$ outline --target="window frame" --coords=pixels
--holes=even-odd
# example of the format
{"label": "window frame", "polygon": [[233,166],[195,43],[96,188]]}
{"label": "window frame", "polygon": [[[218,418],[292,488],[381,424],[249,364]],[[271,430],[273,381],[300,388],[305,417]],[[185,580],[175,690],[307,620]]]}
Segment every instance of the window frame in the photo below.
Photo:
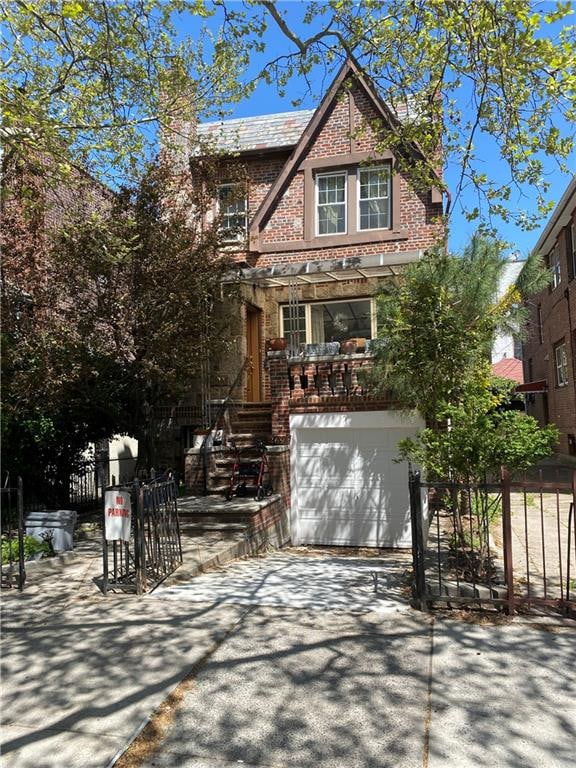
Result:
{"label": "window frame", "polygon": [[[391,168],[389,164],[384,164],[375,166],[358,166],[356,169],[356,232],[364,232],[390,230],[392,227],[392,177]],[[361,212],[360,205],[362,201],[369,201],[372,200],[388,200],[387,221],[386,226],[380,227],[369,227],[363,228],[361,225]],[[387,197],[371,198],[361,198],[361,179],[362,173],[374,172],[375,171],[386,171],[387,175]]]}
{"label": "window frame", "polygon": [[[566,341],[563,340],[554,345],[554,355],[555,371],[556,387],[562,387],[567,386],[569,382],[568,375],[568,362]],[[561,357],[559,360],[559,354],[560,353]]]}
{"label": "window frame", "polygon": [[[324,171],[316,173],[314,177],[314,186],[315,190],[314,205],[315,231],[316,237],[344,236],[348,234],[348,211],[349,207],[348,194],[348,179],[349,173],[347,168],[342,170]],[[330,205],[344,205],[344,231],[319,233],[320,226],[319,207],[321,204],[324,208]],[[334,177],[344,177],[344,199],[343,203],[319,203],[319,181],[321,178]]]}
{"label": "window frame", "polygon": [[566,245],[567,253],[568,275],[569,281],[576,278],[576,224],[573,219],[566,228]]}
{"label": "window frame", "polygon": [[[371,339],[377,338],[377,316],[376,303],[373,297],[367,296],[355,296],[353,297],[340,297],[332,299],[315,301],[307,301],[299,302],[299,307],[304,307],[304,333],[305,341],[299,344],[310,344],[315,343],[312,338],[312,307],[322,305],[331,304],[361,302],[369,301],[370,313],[370,325]],[[284,317],[284,308],[288,309],[289,304],[285,303],[279,305],[280,325],[280,336],[286,338],[288,332],[285,328]]]}
{"label": "window frame", "polygon": [[[220,231],[225,245],[238,245],[246,242],[248,234],[248,227],[249,223],[248,212],[248,196],[245,184],[242,182],[222,182],[217,185],[216,208],[217,215],[223,217],[220,226]],[[222,210],[220,190],[224,188],[239,188],[243,193],[243,197],[237,199],[242,201],[244,205],[244,211],[226,214]],[[238,216],[243,212],[244,220],[244,224],[233,236],[225,234],[235,231],[235,228],[223,226],[224,217],[229,216]]]}
{"label": "window frame", "polygon": [[551,292],[561,285],[562,281],[562,276],[560,260],[560,251],[558,242],[557,242],[549,255],[549,267],[552,273]]}

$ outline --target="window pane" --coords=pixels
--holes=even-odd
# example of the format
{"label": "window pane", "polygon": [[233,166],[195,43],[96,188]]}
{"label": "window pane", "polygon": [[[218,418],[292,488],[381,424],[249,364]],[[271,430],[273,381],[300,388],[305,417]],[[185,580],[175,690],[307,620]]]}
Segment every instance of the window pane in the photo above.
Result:
{"label": "window pane", "polygon": [[317,192],[318,196],[317,209],[318,235],[343,233],[346,231],[346,181],[347,177],[345,173],[322,175],[317,177]]}
{"label": "window pane", "polygon": [[359,230],[390,228],[390,207],[389,203],[390,177],[389,169],[385,168],[377,169],[360,169],[359,174]]}
{"label": "window pane", "polygon": [[364,300],[355,300],[340,302],[331,302],[323,304],[316,304],[312,306],[312,343],[318,343],[336,341],[340,342],[355,337],[371,339],[371,308],[370,299]]}
{"label": "window pane", "polygon": [[306,330],[305,305],[298,305],[296,315],[294,316],[295,307],[285,306],[282,307],[283,321],[283,336],[290,341],[292,332],[295,331],[297,332],[296,344],[306,344]]}
{"label": "window pane", "polygon": [[378,200],[370,200],[360,201],[360,229],[369,229],[386,228],[388,225],[388,201],[382,199]]}
{"label": "window pane", "polygon": [[328,234],[345,232],[345,204],[337,204],[335,205],[319,206],[318,211],[318,230],[319,234]]}
{"label": "window pane", "polygon": [[343,203],[345,200],[345,184],[346,178],[344,174],[330,176],[322,176],[318,177],[318,200],[319,204],[334,203]]}

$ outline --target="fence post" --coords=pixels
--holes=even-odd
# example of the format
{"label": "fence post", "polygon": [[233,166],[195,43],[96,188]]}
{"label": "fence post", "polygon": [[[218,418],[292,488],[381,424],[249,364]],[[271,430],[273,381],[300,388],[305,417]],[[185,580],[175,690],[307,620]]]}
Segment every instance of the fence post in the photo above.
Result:
{"label": "fence post", "polygon": [[425,610],[427,602],[425,598],[426,586],[425,581],[424,558],[424,548],[422,518],[422,508],[420,471],[410,472],[409,479],[409,489],[411,518],[412,540],[412,551],[415,589],[417,602],[421,610]]}
{"label": "fence post", "polygon": [[138,595],[143,594],[146,590],[147,583],[146,572],[146,551],[144,514],[144,487],[138,487],[137,481],[135,482],[136,494],[136,509],[134,533],[134,548],[136,590]]}
{"label": "fence post", "polygon": [[507,592],[507,613],[513,614],[515,601],[514,596],[512,538],[511,513],[511,480],[509,471],[503,466],[501,472],[502,512],[502,516],[504,555],[504,567]]}
{"label": "fence post", "polygon": [[23,492],[23,482],[21,477],[19,476],[17,480],[17,502],[18,524],[18,548],[19,570],[19,580],[18,587],[20,591],[22,591],[26,580],[26,574],[24,556],[24,515]]}
{"label": "fence post", "polygon": [[572,500],[569,507],[567,539],[567,555],[566,578],[566,609],[569,614],[570,611],[571,576],[571,549],[572,545],[571,541],[572,533],[574,534],[575,558],[576,556],[576,469],[572,474],[571,488],[572,494]]}

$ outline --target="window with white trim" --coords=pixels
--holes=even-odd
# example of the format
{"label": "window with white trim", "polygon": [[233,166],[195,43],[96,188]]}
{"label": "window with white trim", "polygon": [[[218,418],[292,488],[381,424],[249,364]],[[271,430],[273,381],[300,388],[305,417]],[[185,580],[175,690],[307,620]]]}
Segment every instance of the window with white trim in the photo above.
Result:
{"label": "window with white trim", "polygon": [[563,342],[555,346],[556,381],[558,387],[566,386],[568,382],[568,368],[566,342]]}
{"label": "window with white trim", "polygon": [[247,231],[247,206],[245,185],[237,183],[225,183],[218,186],[218,211],[221,217],[220,229],[225,242],[238,242],[245,239]]}
{"label": "window with white trim", "polygon": [[561,273],[560,256],[558,244],[557,243],[549,257],[549,264],[552,274],[552,279],[551,288],[554,289],[560,285],[561,281]]}
{"label": "window with white trim", "polygon": [[361,168],[358,172],[358,230],[369,230],[390,228],[390,167],[376,167],[374,168]]}
{"label": "window with white trim", "polygon": [[347,202],[347,171],[334,173],[324,173],[316,175],[316,207],[317,235],[346,234]]}
{"label": "window with white trim", "polygon": [[304,303],[298,305],[298,315],[294,317],[294,312],[287,304],[281,307],[281,335],[290,340],[290,332],[294,330],[298,333],[298,340],[301,345],[308,343],[320,343],[336,341],[341,342],[351,338],[361,338],[370,339],[375,337],[376,333],[375,306],[373,300],[369,298],[362,299],[342,299],[333,301]]}

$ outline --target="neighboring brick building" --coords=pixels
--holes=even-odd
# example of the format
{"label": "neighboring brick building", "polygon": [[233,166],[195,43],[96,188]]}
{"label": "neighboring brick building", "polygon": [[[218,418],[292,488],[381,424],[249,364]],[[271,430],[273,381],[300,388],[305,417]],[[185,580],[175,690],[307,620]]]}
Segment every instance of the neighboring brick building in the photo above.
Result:
{"label": "neighboring brick building", "polygon": [[552,281],[549,288],[533,296],[529,304],[530,314],[530,337],[524,348],[524,375],[526,383],[522,388],[527,394],[527,408],[529,413],[537,418],[541,424],[555,423],[561,431],[558,453],[564,456],[576,456],[576,175],[568,186],[538,241],[534,249],[543,256],[552,273]]}

